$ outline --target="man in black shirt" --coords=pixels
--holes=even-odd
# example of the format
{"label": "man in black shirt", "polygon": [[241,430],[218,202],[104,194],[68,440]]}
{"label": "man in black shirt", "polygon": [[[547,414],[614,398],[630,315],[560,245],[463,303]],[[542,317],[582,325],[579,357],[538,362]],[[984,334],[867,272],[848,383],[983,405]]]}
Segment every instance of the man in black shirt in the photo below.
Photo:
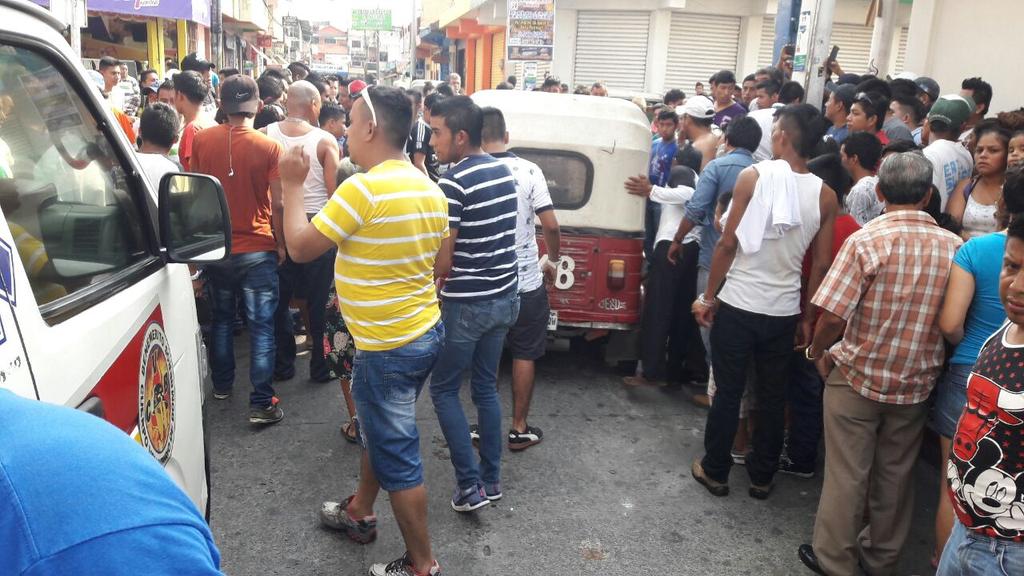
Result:
{"label": "man in black shirt", "polygon": [[423,97],[421,92],[416,90],[407,90],[406,93],[412,103],[414,111],[414,120],[406,147],[406,152],[413,164],[435,182],[439,180],[438,160],[431,144],[431,128],[424,120],[422,114],[422,103]]}

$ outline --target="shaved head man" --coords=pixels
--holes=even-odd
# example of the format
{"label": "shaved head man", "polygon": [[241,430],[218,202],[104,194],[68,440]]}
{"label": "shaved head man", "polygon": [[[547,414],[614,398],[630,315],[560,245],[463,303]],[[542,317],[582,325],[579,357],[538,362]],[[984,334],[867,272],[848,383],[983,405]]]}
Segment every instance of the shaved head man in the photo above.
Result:
{"label": "shaved head man", "polygon": [[[310,160],[310,167],[304,183],[304,211],[310,219],[324,206],[337,187],[336,175],[340,153],[336,137],[318,127],[319,117],[322,101],[318,89],[309,81],[299,80],[290,85],[287,92],[286,119],[263,128],[267,135],[281,143],[285,150],[301,147]],[[275,378],[286,379],[294,377],[296,352],[292,319],[288,308],[295,287],[301,282],[305,287],[309,317],[309,334],[312,342],[323,342],[326,304],[334,274],[335,250],[329,250],[317,259],[300,264],[288,259],[279,268],[279,297],[275,320],[276,347]],[[313,346],[310,355],[310,380],[324,382],[331,379],[322,346]]]}

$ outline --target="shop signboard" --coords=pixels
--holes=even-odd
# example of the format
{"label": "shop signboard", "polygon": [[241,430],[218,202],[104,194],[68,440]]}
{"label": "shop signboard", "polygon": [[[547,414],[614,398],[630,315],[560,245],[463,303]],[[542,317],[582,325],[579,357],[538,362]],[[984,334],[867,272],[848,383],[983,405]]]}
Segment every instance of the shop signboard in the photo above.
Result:
{"label": "shop signboard", "polygon": [[392,17],[390,9],[353,9],[352,14],[352,29],[360,31],[390,31],[392,28]]}
{"label": "shop signboard", "polygon": [[553,53],[555,0],[508,0],[507,47],[507,61],[551,61]]}

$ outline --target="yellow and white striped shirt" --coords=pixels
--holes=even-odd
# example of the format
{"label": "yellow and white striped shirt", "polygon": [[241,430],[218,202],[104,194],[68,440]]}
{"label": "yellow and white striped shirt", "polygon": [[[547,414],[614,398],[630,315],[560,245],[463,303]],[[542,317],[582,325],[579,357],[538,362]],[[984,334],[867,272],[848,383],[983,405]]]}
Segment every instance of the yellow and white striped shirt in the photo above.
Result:
{"label": "yellow and white striped shirt", "polygon": [[449,236],[447,199],[438,186],[409,162],[390,160],[376,166],[366,173],[352,176],[339,186],[325,206],[312,220],[315,227],[339,246],[335,267],[335,277],[341,312],[359,350],[379,351],[397,348],[419,337],[440,320],[440,313],[434,282],[433,267],[442,239]]}

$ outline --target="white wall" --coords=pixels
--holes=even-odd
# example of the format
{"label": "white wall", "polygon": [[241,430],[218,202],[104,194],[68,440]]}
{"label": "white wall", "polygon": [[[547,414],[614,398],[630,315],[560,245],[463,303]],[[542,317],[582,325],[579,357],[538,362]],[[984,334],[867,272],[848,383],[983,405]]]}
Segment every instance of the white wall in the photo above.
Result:
{"label": "white wall", "polygon": [[915,0],[908,43],[907,68],[920,74],[933,77],[939,84],[943,93],[959,92],[961,81],[967,77],[980,76],[992,85],[994,94],[991,110],[995,112],[1019,108],[1024,104],[1024,65],[1019,45],[1020,24],[1024,19],[1024,3],[1020,0],[989,0],[968,2],[961,0]]}

